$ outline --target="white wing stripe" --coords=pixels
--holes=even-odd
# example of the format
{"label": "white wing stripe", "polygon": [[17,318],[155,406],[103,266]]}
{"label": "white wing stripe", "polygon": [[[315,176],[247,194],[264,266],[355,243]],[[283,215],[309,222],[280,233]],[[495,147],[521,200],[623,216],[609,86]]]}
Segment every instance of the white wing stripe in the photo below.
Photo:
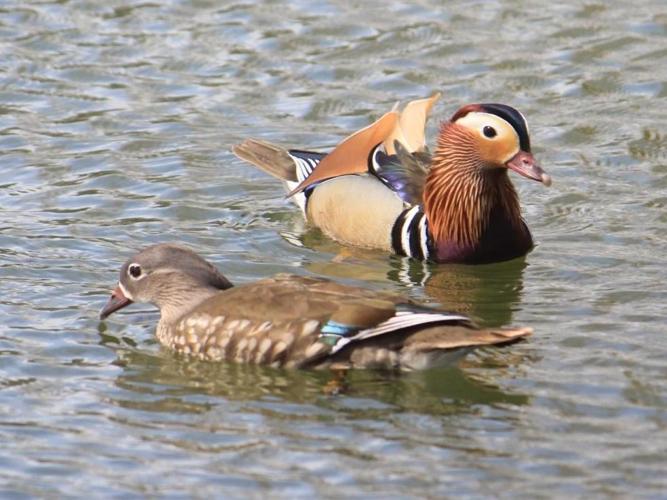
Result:
{"label": "white wing stripe", "polygon": [[296,172],[298,181],[300,182],[307,178],[311,174],[315,168],[319,163],[320,159],[310,158],[302,158],[289,153],[289,155],[295,163],[296,168]]}
{"label": "white wing stripe", "polygon": [[310,166],[309,170],[310,170],[311,174],[312,172],[319,163],[319,162],[312,158],[308,158],[306,159]]}
{"label": "white wing stripe", "polygon": [[304,172],[308,166],[303,164],[306,163],[300,158],[293,155],[289,155],[294,161],[296,168],[297,181],[303,181],[307,176],[307,171]]}
{"label": "white wing stripe", "polygon": [[308,177],[310,173],[309,166],[307,162],[305,160],[298,158],[297,161],[299,172],[298,176],[301,181]]}
{"label": "white wing stripe", "polygon": [[336,352],[349,342],[362,340],[407,328],[439,322],[464,321],[469,321],[468,317],[456,314],[428,313],[415,313],[407,311],[397,312],[397,315],[388,319],[374,328],[362,330],[352,337],[343,338],[336,344],[332,350],[332,354]]}

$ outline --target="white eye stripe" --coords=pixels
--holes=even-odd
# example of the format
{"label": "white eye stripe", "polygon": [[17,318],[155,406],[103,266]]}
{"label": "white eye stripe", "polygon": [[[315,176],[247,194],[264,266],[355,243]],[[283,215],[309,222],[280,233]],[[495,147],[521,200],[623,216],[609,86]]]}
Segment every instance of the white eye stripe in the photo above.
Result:
{"label": "white eye stripe", "polygon": [[[503,118],[494,114],[482,112],[471,112],[459,119],[455,122],[481,135],[484,140],[505,142],[509,140],[515,141],[515,148],[509,151],[506,158],[499,158],[501,164],[510,160],[521,148],[521,141],[518,133],[512,124]],[[483,131],[485,126],[492,126],[498,134],[492,138],[486,137]]]}
{"label": "white eye stripe", "polygon": [[134,301],[134,299],[132,296],[123,285],[119,280],[118,286],[125,297],[130,300]]}
{"label": "white eye stripe", "polygon": [[521,117],[523,121],[523,123],[526,129],[526,133],[529,135],[530,133],[529,126],[527,121],[525,117],[520,111],[516,110],[516,111]]}
{"label": "white eye stripe", "polygon": [[480,131],[483,135],[483,130],[485,126],[491,126],[496,130],[498,137],[504,133],[509,133],[516,138],[517,142],[519,141],[519,136],[517,131],[508,121],[503,118],[493,114],[481,112],[471,112],[455,122],[468,128]]}

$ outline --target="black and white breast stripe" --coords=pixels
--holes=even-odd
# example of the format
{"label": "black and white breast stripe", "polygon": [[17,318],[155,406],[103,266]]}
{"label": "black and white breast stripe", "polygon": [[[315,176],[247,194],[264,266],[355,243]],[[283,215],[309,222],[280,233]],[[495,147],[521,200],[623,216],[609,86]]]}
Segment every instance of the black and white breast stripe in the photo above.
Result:
{"label": "black and white breast stripe", "polygon": [[427,260],[430,255],[431,244],[428,229],[428,221],[422,209],[421,205],[415,205],[401,213],[394,224],[391,235],[392,241],[392,247],[395,253],[402,255],[411,257],[422,260]]}

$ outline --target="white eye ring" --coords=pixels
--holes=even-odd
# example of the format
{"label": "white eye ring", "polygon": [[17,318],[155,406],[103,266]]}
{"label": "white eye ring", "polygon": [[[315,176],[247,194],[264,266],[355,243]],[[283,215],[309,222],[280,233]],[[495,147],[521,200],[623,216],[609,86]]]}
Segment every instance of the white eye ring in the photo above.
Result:
{"label": "white eye ring", "polygon": [[143,275],[143,273],[140,265],[135,263],[133,263],[128,266],[128,270],[127,273],[130,278],[135,279],[140,279]]}

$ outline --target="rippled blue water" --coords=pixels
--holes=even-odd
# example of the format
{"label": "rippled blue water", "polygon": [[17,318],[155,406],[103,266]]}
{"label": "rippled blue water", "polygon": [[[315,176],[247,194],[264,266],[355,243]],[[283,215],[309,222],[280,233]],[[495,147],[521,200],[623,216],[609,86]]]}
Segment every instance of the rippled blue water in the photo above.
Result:
{"label": "rippled blue water", "polygon": [[[363,496],[661,497],[667,489],[667,342],[665,332],[667,206],[667,15],[662,1],[569,3],[534,1],[462,2],[226,2],[98,2],[3,2],[0,6],[0,271],[4,292],[0,301],[0,492],[1,496],[222,495],[230,497]],[[333,258],[343,249],[304,226],[274,180],[244,165],[229,153],[231,145],[248,136],[324,150],[400,101],[427,96],[434,91],[444,92],[428,131],[432,140],[439,122],[467,102],[498,101],[516,105],[529,119],[535,152],[555,182],[551,189],[515,177],[526,216],[540,246],[524,260],[479,267],[426,266],[368,251],[354,251],[344,260]],[[158,240],[186,242],[218,264],[235,283],[282,271],[323,275],[379,289],[391,289],[468,312],[485,324],[525,324],[536,329],[531,340],[503,351],[480,351],[454,368],[394,377],[362,372],[351,374],[343,396],[326,396],[327,374],[183,361],[160,349],[151,333],[158,314],[140,306],[100,324],[96,316],[129,253]]]}

